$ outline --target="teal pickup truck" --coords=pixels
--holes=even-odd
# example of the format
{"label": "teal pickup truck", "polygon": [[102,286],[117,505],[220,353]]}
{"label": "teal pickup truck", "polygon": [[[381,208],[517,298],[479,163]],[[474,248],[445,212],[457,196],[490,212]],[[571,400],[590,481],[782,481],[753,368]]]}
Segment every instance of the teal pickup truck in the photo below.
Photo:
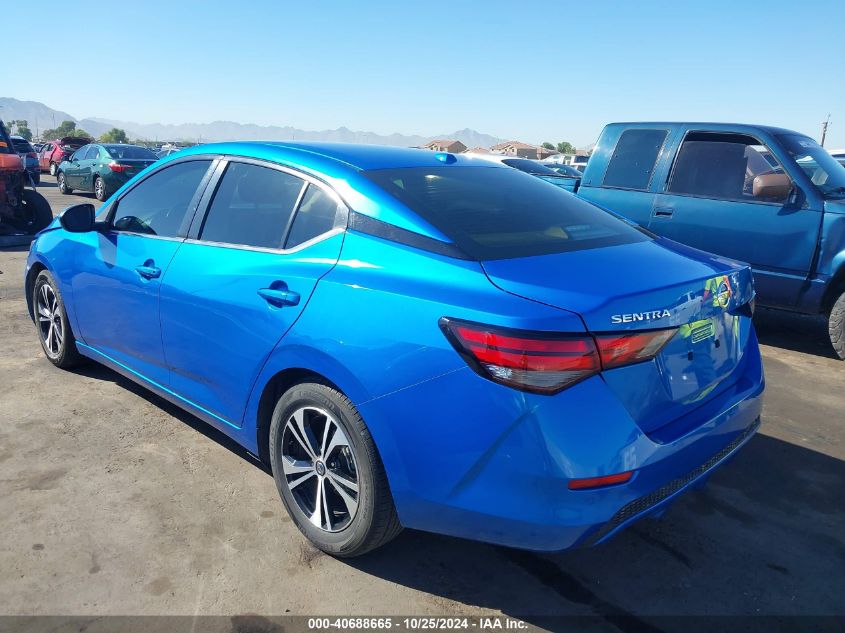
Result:
{"label": "teal pickup truck", "polygon": [[627,218],[661,236],[752,265],[759,305],[827,317],[831,343],[840,359],[845,359],[845,168],[812,138],[789,130],[765,126],[705,123],[615,123],[605,126],[577,189],[578,196]]}

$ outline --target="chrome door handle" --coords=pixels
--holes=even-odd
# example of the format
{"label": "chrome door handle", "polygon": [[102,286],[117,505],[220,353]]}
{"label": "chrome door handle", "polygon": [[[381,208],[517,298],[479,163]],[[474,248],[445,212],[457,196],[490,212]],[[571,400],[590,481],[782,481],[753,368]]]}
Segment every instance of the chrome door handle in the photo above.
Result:
{"label": "chrome door handle", "polygon": [[135,269],[138,274],[143,278],[148,280],[158,278],[161,274],[160,268],[150,265],[144,264],[146,265],[137,266]]}
{"label": "chrome door handle", "polygon": [[293,291],[282,288],[263,288],[258,290],[258,295],[270,304],[276,307],[291,306],[299,305],[300,299],[300,294]]}

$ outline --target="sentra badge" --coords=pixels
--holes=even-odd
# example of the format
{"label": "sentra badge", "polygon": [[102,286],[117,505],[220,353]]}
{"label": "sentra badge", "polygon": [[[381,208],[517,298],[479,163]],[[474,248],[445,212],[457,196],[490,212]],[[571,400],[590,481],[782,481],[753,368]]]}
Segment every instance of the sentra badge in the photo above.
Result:
{"label": "sentra badge", "polygon": [[613,315],[611,317],[611,323],[616,324],[631,323],[635,322],[656,320],[663,318],[667,318],[671,316],[671,312],[667,309],[643,312]]}

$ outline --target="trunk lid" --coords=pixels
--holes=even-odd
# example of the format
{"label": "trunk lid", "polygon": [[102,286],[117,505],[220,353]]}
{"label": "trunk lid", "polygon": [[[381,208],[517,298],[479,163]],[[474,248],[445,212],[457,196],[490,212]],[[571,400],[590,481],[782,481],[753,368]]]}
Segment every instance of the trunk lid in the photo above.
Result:
{"label": "trunk lid", "polygon": [[579,314],[591,333],[609,333],[670,328],[678,328],[678,332],[663,348],[654,360],[603,371],[602,377],[644,432],[654,431],[700,405],[735,383],[739,373],[737,369],[750,336],[751,320],[736,313],[737,309],[749,302],[754,296],[750,269],[746,266],[663,240],[655,240],[623,245],[533,257],[482,262],[485,271],[492,282],[507,292]]}
{"label": "trunk lid", "polygon": [[150,159],[118,159],[113,161],[117,164],[125,167],[124,174],[128,176],[133,176],[157,161]]}

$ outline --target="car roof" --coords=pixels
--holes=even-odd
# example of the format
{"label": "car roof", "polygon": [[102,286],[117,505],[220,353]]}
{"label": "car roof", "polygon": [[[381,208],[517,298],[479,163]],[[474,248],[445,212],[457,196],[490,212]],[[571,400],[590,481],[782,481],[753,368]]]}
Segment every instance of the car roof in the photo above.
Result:
{"label": "car roof", "polygon": [[[447,153],[415,148],[363,144],[341,143],[265,141],[244,141],[207,144],[181,150],[180,155],[199,153],[215,153],[248,156],[295,162],[305,167],[313,167],[319,169],[318,165],[329,162],[362,171],[379,169],[441,166],[446,164],[442,158]],[[448,163],[455,166],[477,164],[477,155],[470,156],[466,154],[450,154],[455,160]]]}
{"label": "car roof", "polygon": [[794,135],[807,136],[806,134],[783,128],[773,126],[743,123],[719,122],[647,121],[641,121],[637,122],[616,122],[608,124],[607,128],[613,127],[634,128],[638,126],[677,128],[699,128],[703,131],[711,130],[726,131],[728,130],[741,133],[753,134],[754,131],[763,131],[773,135]]}
{"label": "car roof", "polygon": [[213,143],[186,148],[159,159],[156,168],[163,168],[171,162],[190,160],[192,156],[227,156],[249,158],[276,163],[309,174],[330,184],[351,208],[359,213],[430,238],[448,242],[446,236],[417,214],[394,198],[364,175],[366,171],[417,167],[464,168],[469,166],[511,170],[508,166],[482,160],[476,156],[453,154],[422,149],[360,144],[300,142],[240,141]]}

